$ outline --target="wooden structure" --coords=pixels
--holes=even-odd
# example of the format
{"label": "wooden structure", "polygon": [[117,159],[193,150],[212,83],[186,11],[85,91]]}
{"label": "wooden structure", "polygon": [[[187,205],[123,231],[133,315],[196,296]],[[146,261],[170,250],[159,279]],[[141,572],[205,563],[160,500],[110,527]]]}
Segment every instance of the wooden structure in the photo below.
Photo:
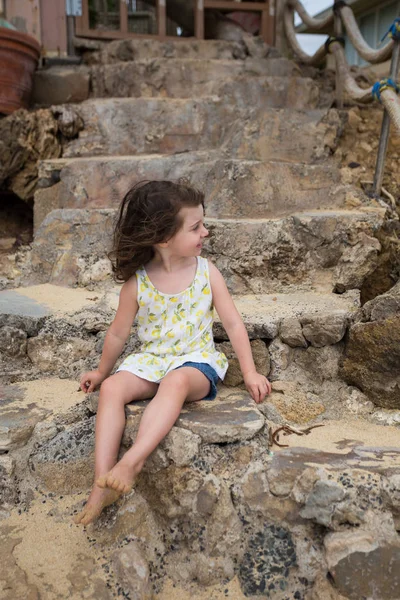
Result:
{"label": "wooden structure", "polygon": [[[75,36],[99,39],[122,39],[127,38],[150,37],[162,40],[172,39],[177,40],[179,36],[172,36],[167,33],[167,0],[156,0],[154,3],[156,27],[157,32],[153,34],[136,33],[131,31],[128,25],[128,4],[123,0],[114,2],[120,9],[115,13],[119,18],[119,22],[112,28],[94,28],[90,26],[89,11],[89,0],[82,0],[82,17],[75,17]],[[225,13],[238,11],[243,12],[250,11],[254,13],[260,13],[260,30],[259,35],[270,45],[274,45],[274,33],[275,25],[274,10],[275,0],[267,0],[255,2],[247,1],[240,2],[229,0],[194,0],[194,39],[204,39],[204,22],[205,12],[212,9]]]}

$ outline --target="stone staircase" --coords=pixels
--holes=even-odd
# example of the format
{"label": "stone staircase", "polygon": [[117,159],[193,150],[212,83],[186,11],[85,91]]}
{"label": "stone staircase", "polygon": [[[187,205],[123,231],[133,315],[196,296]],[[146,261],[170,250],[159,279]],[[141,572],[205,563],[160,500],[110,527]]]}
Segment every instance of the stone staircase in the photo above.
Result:
{"label": "stone staircase", "polygon": [[[395,436],[398,412],[378,409],[360,390],[345,383],[342,367],[349,326],[360,314],[359,288],[375,268],[385,213],[342,180],[334,154],[344,123],[343,115],[327,106],[318,84],[291,61],[268,54],[262,44],[250,48],[234,42],[112,42],[90,56],[79,72],[89,79],[90,98],[80,103],[54,107],[64,135],[62,157],[41,162],[34,206],[35,237],[28,265],[21,266],[21,288],[0,292],[0,343],[5,384],[0,464],[5,509],[34,497],[32,515],[40,502],[50,502],[52,523],[65,522],[83,499],[82,490],[91,485],[96,394],[84,400],[73,388],[80,372],[98,363],[105,332],[113,317],[118,299],[106,256],[114,213],[128,187],[141,179],[187,179],[206,193],[206,222],[211,233],[205,250],[223,273],[246,324],[258,368],[272,380],[273,392],[263,405],[249,401],[223,327],[216,318],[214,337],[231,360],[226,386],[222,386],[217,403],[187,407],[159,449],[151,456],[134,495],[106,511],[88,538],[63,531],[70,544],[84,546],[85,564],[95,581],[85,597],[114,598],[123,591],[130,598],[151,598],[150,580],[160,599],[171,578],[183,597],[203,598],[204,586],[231,581],[233,598],[303,598],[307,600],[357,598],[357,585],[368,596],[374,585],[380,599],[393,598],[399,578],[380,578],[378,563],[385,573],[388,552],[400,566],[397,534],[400,512],[399,452]],[[2,576],[9,598],[32,592],[83,598],[78,561],[68,559],[61,592],[54,581],[45,589],[27,559],[6,551],[11,571],[19,573],[18,585]],[[287,422],[296,428],[323,423],[327,435],[289,436],[289,448],[268,450],[270,432]],[[144,402],[128,407],[124,447],[133,443]],[[370,591],[364,577],[354,582],[360,551],[365,556],[363,568],[373,583]],[[134,330],[123,355],[136,350],[138,341]],[[66,76],[56,69],[43,77],[54,82]],[[113,568],[101,569],[96,562],[102,557]],[[29,525],[22,545],[29,545]],[[329,571],[336,588],[324,578]],[[222,586],[215,597],[227,597]],[[68,493],[68,507],[60,501]],[[57,397],[52,406],[51,388]]]}

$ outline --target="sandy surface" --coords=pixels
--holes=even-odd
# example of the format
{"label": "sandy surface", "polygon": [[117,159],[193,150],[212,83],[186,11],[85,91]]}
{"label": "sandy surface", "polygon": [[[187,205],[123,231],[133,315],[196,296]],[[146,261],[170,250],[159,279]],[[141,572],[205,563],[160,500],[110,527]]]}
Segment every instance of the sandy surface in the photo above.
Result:
{"label": "sandy surface", "polygon": [[[354,446],[381,447],[400,448],[400,428],[384,426],[362,421],[327,421],[323,427],[319,427],[311,430],[309,434],[301,436],[293,434],[288,436],[280,434],[279,443],[286,444],[290,447],[297,447],[308,448],[336,454],[339,453],[346,454],[350,452]],[[272,451],[278,451],[282,449],[274,445]]]}
{"label": "sandy surface", "polygon": [[[87,598],[107,598],[105,575],[100,565],[101,553],[92,546],[84,529],[72,523],[72,515],[74,507],[79,500],[83,500],[84,496],[52,497],[48,496],[37,496],[28,512],[19,514],[15,508],[7,520],[0,522],[0,554],[2,565],[8,567],[0,572],[0,597],[5,600],[14,600],[28,597],[27,589],[32,594],[32,598],[41,598],[50,600],[70,598],[76,599]],[[4,556],[6,541],[8,545],[14,545],[13,551]]]}
{"label": "sandy surface", "polygon": [[[71,407],[81,402],[84,398],[84,393],[78,392],[79,384],[77,381],[64,379],[52,378],[23,382],[16,384],[10,384],[10,388],[16,387],[25,390],[24,398],[18,402],[28,405],[33,402],[39,406],[57,413],[63,413]],[[18,401],[14,401],[13,406],[15,407]]]}
{"label": "sandy surface", "polygon": [[237,576],[225,585],[222,586],[218,585],[210,586],[200,591],[197,585],[189,586],[185,589],[175,584],[171,580],[167,580],[162,590],[157,596],[160,600],[222,600],[224,597],[232,600],[245,600],[246,598],[242,592]]}
{"label": "sandy surface", "polygon": [[97,292],[93,292],[78,288],[74,289],[48,284],[39,285],[19,288],[10,290],[46,306],[54,313],[66,313],[80,310],[84,307],[93,305],[93,302],[99,299],[100,294]]}
{"label": "sandy surface", "polygon": [[267,295],[263,294],[239,296],[234,296],[235,304],[240,314],[247,320],[251,322],[264,321],[266,317],[285,318],[299,316],[306,314],[331,314],[338,313],[342,314],[356,310],[359,303],[357,294],[340,295],[336,294],[309,292],[294,292],[296,293],[285,294],[279,293]]}

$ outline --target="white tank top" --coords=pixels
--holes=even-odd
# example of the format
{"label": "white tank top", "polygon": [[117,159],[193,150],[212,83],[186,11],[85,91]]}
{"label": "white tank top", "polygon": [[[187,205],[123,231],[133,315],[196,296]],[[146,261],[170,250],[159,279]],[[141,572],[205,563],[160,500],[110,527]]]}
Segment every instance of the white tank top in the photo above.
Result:
{"label": "white tank top", "polygon": [[219,377],[223,379],[228,367],[227,357],[215,349],[212,332],[213,318],[213,306],[208,264],[207,259],[198,256],[195,276],[190,286],[178,294],[167,294],[159,292],[152,284],[144,268],[139,269],[136,273],[138,290],[137,299],[139,308],[137,314],[138,336],[142,344],[141,351],[126,358],[118,369],[131,372],[149,381],[158,382],[170,371],[189,361],[208,364],[215,369]]}

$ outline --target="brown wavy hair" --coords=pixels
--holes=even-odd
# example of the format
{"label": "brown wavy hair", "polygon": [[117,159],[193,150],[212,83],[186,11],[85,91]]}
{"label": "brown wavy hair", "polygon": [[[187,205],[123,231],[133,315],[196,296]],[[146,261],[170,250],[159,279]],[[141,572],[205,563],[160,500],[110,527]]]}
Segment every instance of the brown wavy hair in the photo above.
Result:
{"label": "brown wavy hair", "polygon": [[131,188],[125,196],[121,204],[114,229],[113,242],[113,247],[108,256],[111,261],[114,278],[117,282],[124,282],[134,275],[139,268],[149,262],[154,255],[153,245],[167,241],[179,230],[182,224],[178,214],[181,208],[188,207],[204,206],[204,194],[185,183],[175,183],[171,181],[142,181]]}

